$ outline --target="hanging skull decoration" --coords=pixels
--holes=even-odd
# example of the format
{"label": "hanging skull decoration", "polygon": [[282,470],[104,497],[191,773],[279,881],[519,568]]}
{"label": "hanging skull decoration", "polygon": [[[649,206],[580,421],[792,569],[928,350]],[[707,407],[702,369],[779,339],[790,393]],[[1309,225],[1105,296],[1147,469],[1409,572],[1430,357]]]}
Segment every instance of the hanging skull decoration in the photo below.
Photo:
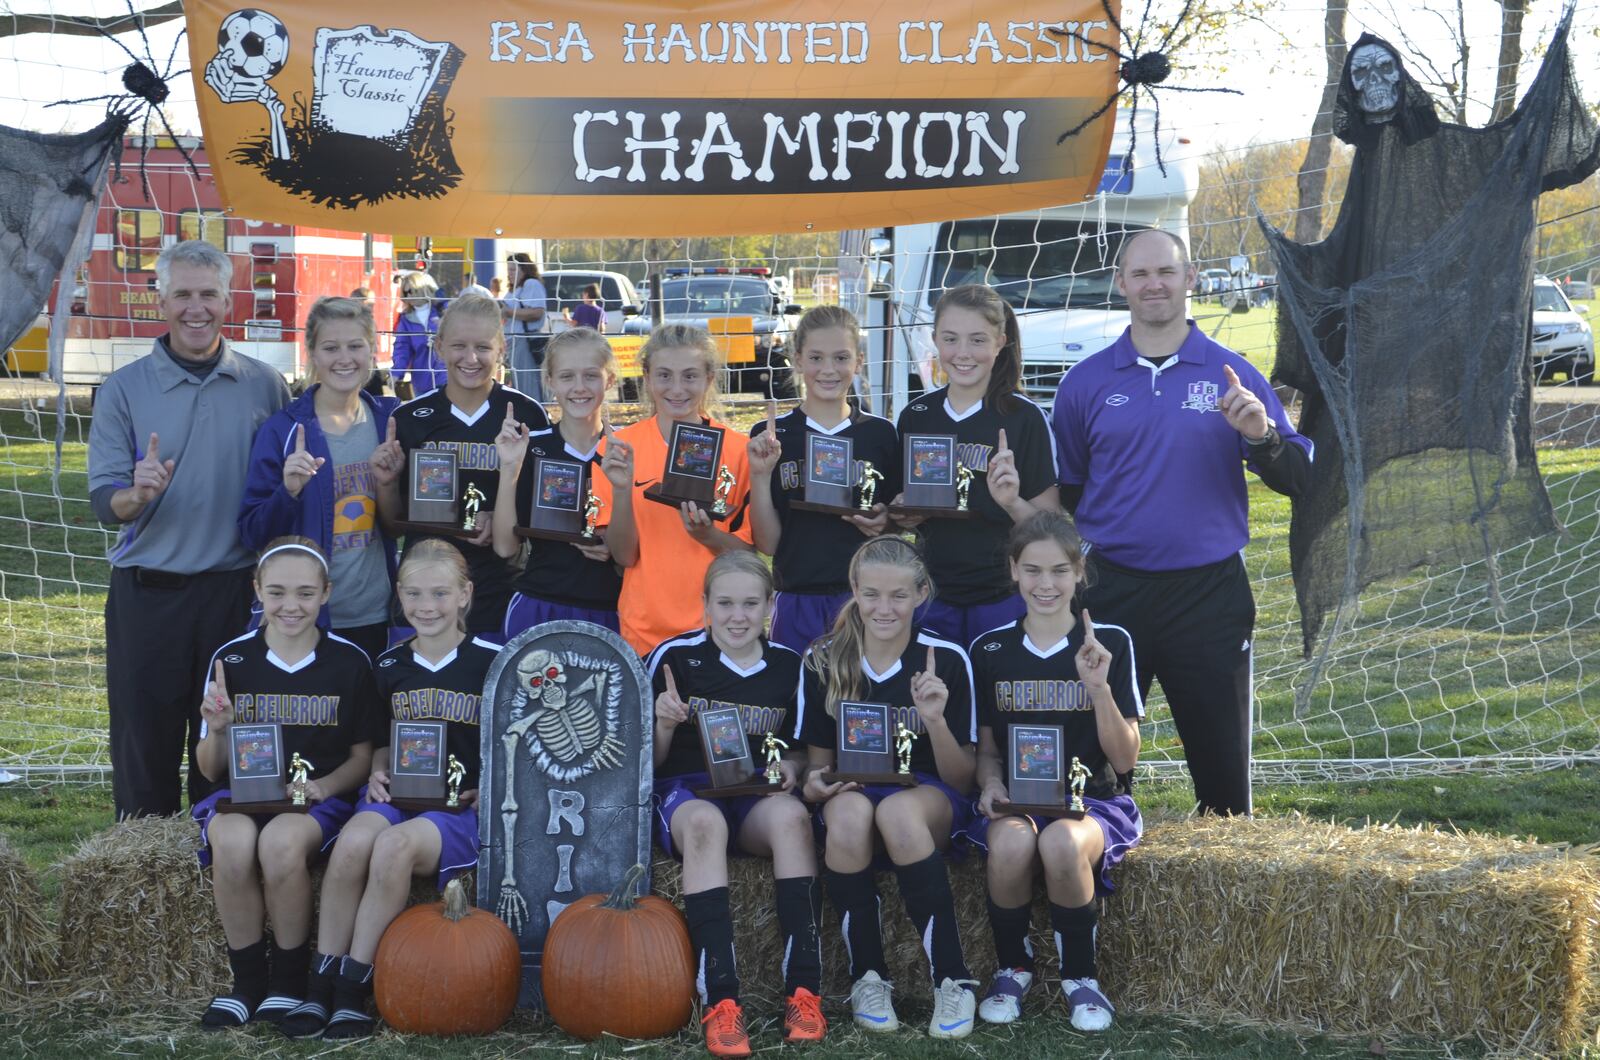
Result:
{"label": "hanging skull decoration", "polygon": [[1393,118],[1400,104],[1400,67],[1393,53],[1383,45],[1369,43],[1358,46],[1350,55],[1349,70],[1352,87],[1356,90],[1359,104],[1368,122],[1385,122]]}

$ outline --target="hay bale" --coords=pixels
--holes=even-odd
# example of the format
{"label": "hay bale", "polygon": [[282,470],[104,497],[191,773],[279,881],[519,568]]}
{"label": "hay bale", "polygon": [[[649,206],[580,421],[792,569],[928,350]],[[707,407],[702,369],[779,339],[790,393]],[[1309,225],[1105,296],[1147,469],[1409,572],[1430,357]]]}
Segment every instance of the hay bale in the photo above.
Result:
{"label": "hay bale", "polygon": [[[232,984],[226,958],[226,941],[215,909],[210,872],[201,868],[195,854],[199,840],[199,825],[187,818],[148,818],[126,821],[88,839],[61,865],[61,953],[63,967],[82,970],[82,980],[73,986],[89,997],[188,1002],[224,991]],[[415,879],[407,904],[440,900],[434,877]],[[321,866],[312,871],[312,894],[320,893]],[[311,941],[314,946],[316,920],[313,916]],[[472,894],[472,873],[464,881]]]}
{"label": "hay bale", "polygon": [[1107,904],[1100,934],[1102,977],[1113,1000],[1129,1009],[1343,1034],[1403,1034],[1450,1040],[1471,1037],[1522,1053],[1565,1051],[1600,1023],[1600,960],[1595,929],[1600,917],[1600,878],[1590,865],[1558,848],[1492,836],[1393,826],[1356,828],[1292,818],[1200,819],[1155,825],[1121,867],[1118,893]]}
{"label": "hay bale", "polygon": [[214,905],[209,874],[201,870],[195,855],[199,834],[198,824],[186,818],[147,818],[126,821],[85,840],[61,866],[61,966],[73,969],[83,992],[101,997],[162,1000],[193,999],[225,990],[229,983],[224,940]]}
{"label": "hay bale", "polygon": [[12,997],[23,997],[49,975],[55,963],[57,940],[43,914],[37,878],[25,859],[0,837],[0,993]]}
{"label": "hay bale", "polygon": [[[770,860],[737,856],[729,860],[729,887],[742,1000],[762,1010],[782,1009],[782,941],[778,931]],[[919,939],[905,913],[893,872],[878,873],[885,950],[891,979],[897,987],[896,1004],[901,1013],[930,1009],[932,987],[927,961]],[[983,861],[979,856],[969,856],[949,864],[960,934],[969,968],[984,986],[995,969],[993,942],[988,923]],[[1058,971],[1054,943],[1048,931],[1048,911],[1042,893],[1034,902],[1032,942],[1045,988],[1034,987],[1026,1005],[1030,1012],[1043,1009],[1057,998]],[[824,997],[847,998],[851,983],[837,915],[824,895],[822,926]],[[657,850],[652,865],[652,892],[682,907],[681,864]]]}

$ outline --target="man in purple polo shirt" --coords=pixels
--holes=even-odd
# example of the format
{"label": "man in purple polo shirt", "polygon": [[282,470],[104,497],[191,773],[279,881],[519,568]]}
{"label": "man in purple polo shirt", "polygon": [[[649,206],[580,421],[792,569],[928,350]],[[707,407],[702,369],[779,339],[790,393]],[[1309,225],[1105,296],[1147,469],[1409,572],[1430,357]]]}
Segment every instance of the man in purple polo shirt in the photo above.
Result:
{"label": "man in purple polo shirt", "polygon": [[1096,583],[1084,595],[1094,619],[1122,625],[1131,635],[1141,693],[1159,678],[1185,751],[1201,811],[1250,813],[1251,651],[1255,606],[1241,554],[1249,538],[1245,465],[1277,492],[1298,498],[1308,483],[1312,445],[1292,428],[1270,384],[1247,360],[1209,339],[1186,315],[1186,298],[1196,274],[1180,237],[1155,229],[1126,240],[1117,263],[1116,287],[1128,300],[1132,322],[1115,344],[1075,365],[1062,380],[1052,412],[1065,503],[1094,556]]}

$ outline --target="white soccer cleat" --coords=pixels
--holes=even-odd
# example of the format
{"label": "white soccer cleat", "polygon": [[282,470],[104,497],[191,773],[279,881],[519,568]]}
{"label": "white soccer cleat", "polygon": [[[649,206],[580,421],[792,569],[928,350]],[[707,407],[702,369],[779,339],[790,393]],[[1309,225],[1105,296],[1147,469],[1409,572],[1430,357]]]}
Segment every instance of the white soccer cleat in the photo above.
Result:
{"label": "white soccer cleat", "polygon": [[974,1019],[977,1003],[973,990],[978,984],[971,980],[958,981],[947,978],[934,990],[933,1013],[928,1032],[931,1037],[942,1039],[959,1039],[970,1035],[974,1026]]}
{"label": "white soccer cleat", "polygon": [[1078,1030],[1088,1032],[1104,1031],[1112,1025],[1114,1009],[1101,990],[1095,978],[1063,980],[1062,989],[1071,1011],[1071,1023]]}
{"label": "white soccer cleat", "polygon": [[891,1001],[891,984],[885,981],[874,971],[867,971],[851,988],[851,1005],[854,1021],[859,1027],[876,1032],[891,1032],[898,1029],[899,1022]]}
{"label": "white soccer cleat", "polygon": [[1008,1024],[1020,1018],[1022,1000],[1034,979],[1033,973],[1020,969],[1002,968],[997,971],[992,981],[987,994],[979,1006],[978,1013],[983,1021],[994,1024]]}

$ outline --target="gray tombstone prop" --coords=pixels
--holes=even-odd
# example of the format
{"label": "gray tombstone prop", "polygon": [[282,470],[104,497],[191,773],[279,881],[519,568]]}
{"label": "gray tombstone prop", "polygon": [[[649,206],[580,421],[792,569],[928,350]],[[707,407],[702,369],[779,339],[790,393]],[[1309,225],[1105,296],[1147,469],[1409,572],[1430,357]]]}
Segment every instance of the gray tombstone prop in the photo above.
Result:
{"label": "gray tombstone prop", "polygon": [[[481,730],[480,833],[477,904],[503,918],[517,936],[524,966],[519,1004],[528,1008],[542,1005],[539,975],[544,944],[551,922],[565,906],[586,894],[610,891],[634,863],[650,865],[650,818],[653,775],[651,687],[636,654],[614,631],[582,621],[555,621],[519,633],[500,652],[486,679]],[[639,894],[648,893],[648,874],[639,882]]]}

